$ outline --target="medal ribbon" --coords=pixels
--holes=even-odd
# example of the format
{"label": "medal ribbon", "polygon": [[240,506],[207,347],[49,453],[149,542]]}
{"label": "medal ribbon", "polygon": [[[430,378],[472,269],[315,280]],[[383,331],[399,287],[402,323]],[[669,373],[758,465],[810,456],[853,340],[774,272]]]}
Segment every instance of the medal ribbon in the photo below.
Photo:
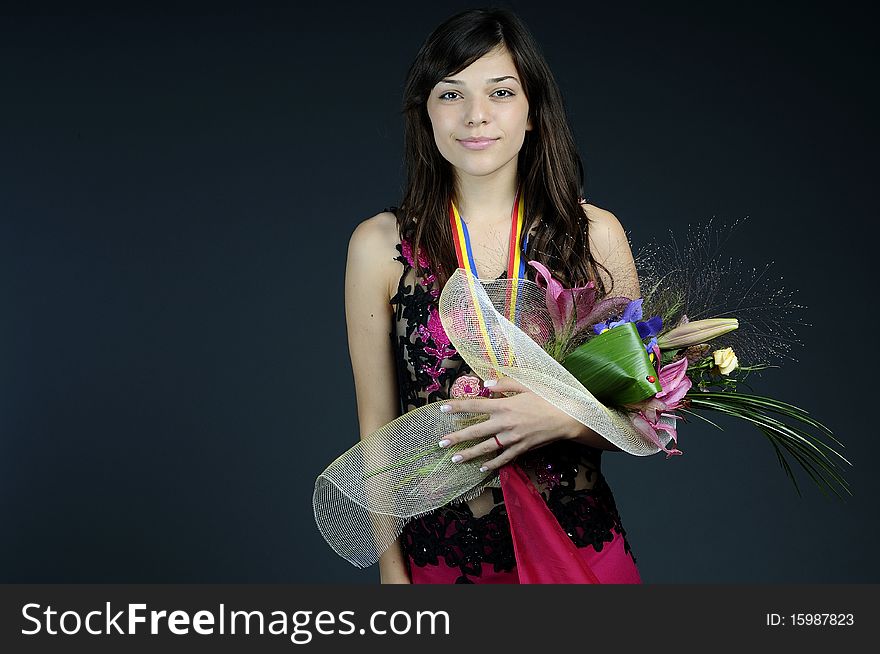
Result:
{"label": "medal ribbon", "polygon": [[[478,279],[476,266],[471,247],[467,226],[453,201],[450,205],[449,217],[458,265],[466,270],[474,306],[476,310],[480,331],[493,363],[498,364],[497,358],[488,333],[480,305],[476,298],[475,285]],[[507,275],[521,279],[525,278],[525,260],[523,256],[527,248],[528,234],[521,250],[519,245],[524,225],[524,206],[522,185],[519,185],[512,210],[509,241]],[[507,292],[505,306],[505,315],[513,324],[517,324],[517,298],[518,284],[513,284]],[[508,353],[507,365],[511,365],[512,353]]]}

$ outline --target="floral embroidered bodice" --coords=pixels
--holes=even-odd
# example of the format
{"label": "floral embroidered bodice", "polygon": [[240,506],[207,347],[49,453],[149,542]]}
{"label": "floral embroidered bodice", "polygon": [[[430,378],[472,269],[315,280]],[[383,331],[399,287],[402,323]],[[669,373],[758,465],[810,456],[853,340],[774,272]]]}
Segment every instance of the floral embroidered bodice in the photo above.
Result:
{"label": "floral embroidered bodice", "polygon": [[[420,252],[420,263],[429,273],[417,280],[411,244],[405,239],[396,245],[402,269],[396,294],[389,300],[394,309],[390,334],[395,356],[401,415],[417,407],[451,397],[451,390],[456,383],[471,392],[469,380],[474,374],[449,341],[442,326],[437,308],[440,289],[428,263]],[[625,536],[611,491],[601,473],[601,450],[572,441],[557,441],[520,456],[517,461],[547,502],[550,509],[578,547],[591,545],[598,551],[613,538],[612,529]],[[407,524],[402,535],[402,547],[416,565],[437,564],[441,554],[449,565],[461,567],[460,583],[469,583],[468,575],[478,574],[480,561],[494,563],[496,570],[511,570],[515,562],[501,488],[490,487],[471,501],[450,504]],[[480,395],[490,397],[488,389],[480,389]],[[507,277],[505,270],[498,279]]]}

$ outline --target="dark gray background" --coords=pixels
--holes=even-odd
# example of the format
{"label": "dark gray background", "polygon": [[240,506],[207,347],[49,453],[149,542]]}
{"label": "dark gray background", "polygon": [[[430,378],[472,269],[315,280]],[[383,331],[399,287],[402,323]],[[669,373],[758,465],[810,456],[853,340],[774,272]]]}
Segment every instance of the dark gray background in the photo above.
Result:
{"label": "dark gray background", "polygon": [[[376,582],[378,570],[357,571],[325,545],[313,521],[310,501],[315,475],[358,439],[356,409],[344,324],[343,283],[347,240],[357,223],[398,201],[402,179],[400,98],[406,68],[431,29],[466,3],[377,2],[297,10],[215,6],[210,12],[139,10],[0,15],[0,582]],[[558,78],[587,170],[587,198],[616,213],[637,247],[671,229],[679,236],[713,216],[722,223],[749,216],[735,231],[728,252],[754,267],[774,261],[771,271],[809,307],[795,361],[764,374],[756,389],[810,410],[846,442],[854,497],[847,503],[826,499],[799,473],[805,496],[799,500],[762,435],[741,422],[727,421],[723,433],[696,420],[680,428],[681,458],[605,456],[604,465],[645,582],[878,582],[880,575],[876,554],[878,484],[871,447],[874,438],[873,260],[868,228],[876,221],[877,61],[871,24],[843,3],[787,9],[725,4],[565,2],[508,2],[529,24]]]}

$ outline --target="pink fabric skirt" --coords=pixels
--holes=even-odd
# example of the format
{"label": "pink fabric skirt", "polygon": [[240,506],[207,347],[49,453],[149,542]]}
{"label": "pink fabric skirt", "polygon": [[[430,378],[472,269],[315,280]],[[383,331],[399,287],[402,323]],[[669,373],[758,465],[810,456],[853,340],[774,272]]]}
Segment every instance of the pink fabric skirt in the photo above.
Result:
{"label": "pink fabric skirt", "polygon": [[[625,551],[623,535],[616,531],[612,531],[613,539],[609,542],[605,542],[601,550],[597,552],[592,545],[578,548],[578,552],[586,561],[602,584],[642,584],[638,569],[631,555]],[[462,574],[460,568],[446,565],[441,556],[438,565],[417,566],[408,560],[412,584],[453,584]],[[477,584],[516,584],[520,583],[516,568],[509,571],[495,572],[493,563],[481,562],[481,575],[468,575],[469,580]]]}

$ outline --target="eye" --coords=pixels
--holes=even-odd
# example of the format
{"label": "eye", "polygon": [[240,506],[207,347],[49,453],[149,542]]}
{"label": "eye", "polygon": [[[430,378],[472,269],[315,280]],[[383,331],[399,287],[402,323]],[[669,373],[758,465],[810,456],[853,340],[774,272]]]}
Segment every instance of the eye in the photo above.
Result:
{"label": "eye", "polygon": [[512,97],[516,94],[514,94],[510,91],[507,89],[498,89],[493,93],[497,93],[501,92],[506,93],[509,95],[501,96],[497,96],[499,97],[503,97],[505,98]]}
{"label": "eye", "polygon": [[445,97],[446,96],[450,94],[454,94],[456,95],[458,94],[452,91],[447,91],[439,96],[439,99],[443,100],[450,99]]}

